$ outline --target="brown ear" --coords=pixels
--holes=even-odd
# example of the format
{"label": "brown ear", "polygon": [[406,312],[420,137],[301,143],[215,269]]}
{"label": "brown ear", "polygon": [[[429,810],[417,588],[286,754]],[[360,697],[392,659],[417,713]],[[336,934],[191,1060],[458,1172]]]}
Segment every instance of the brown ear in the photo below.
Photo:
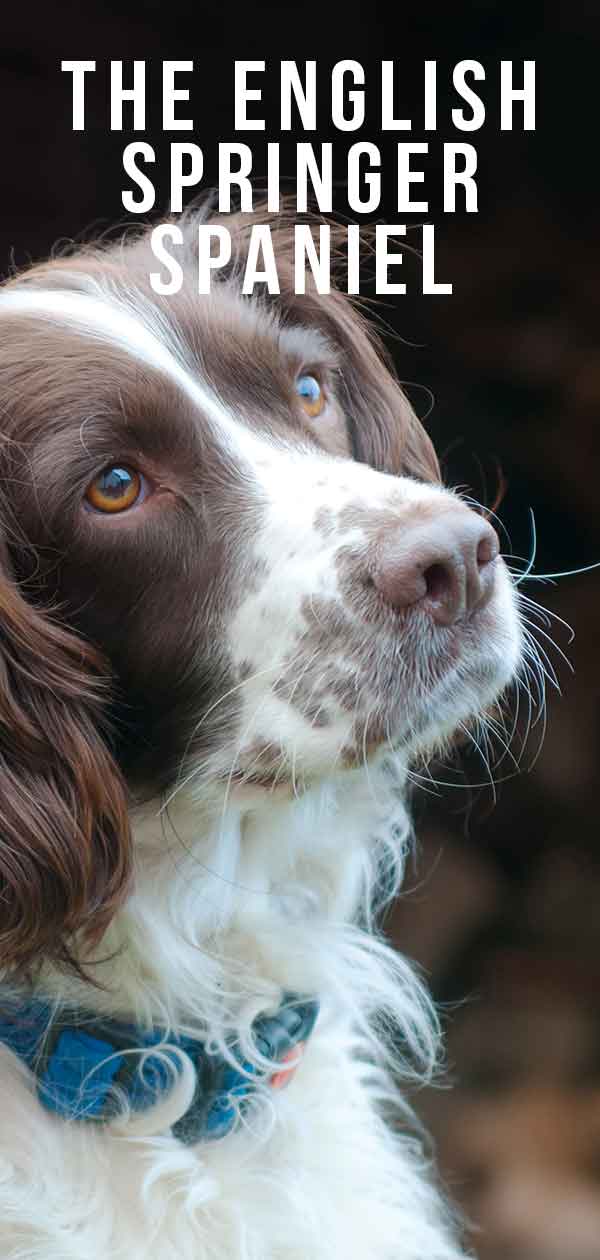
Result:
{"label": "brown ear", "polygon": [[0,548],[0,966],[27,972],[44,958],[80,970],[80,961],[75,959],[73,935],[81,932],[81,944],[97,944],[126,891],[130,866],[130,836],[124,784],[103,737],[105,697],[100,660],[94,650],[42,612],[29,605],[11,576]]}

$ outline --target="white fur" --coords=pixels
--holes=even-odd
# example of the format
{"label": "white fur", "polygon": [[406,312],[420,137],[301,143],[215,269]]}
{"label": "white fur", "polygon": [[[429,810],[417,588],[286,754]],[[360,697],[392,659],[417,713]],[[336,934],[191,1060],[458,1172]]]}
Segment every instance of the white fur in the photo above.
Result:
{"label": "white fur", "polygon": [[99,284],[86,277],[91,293],[31,288],[7,290],[0,293],[0,316],[27,316],[73,327],[79,335],[101,340],[122,350],[173,382],[201,411],[207,422],[216,425],[222,440],[229,443],[238,458],[252,452],[256,459],[257,451],[266,446],[241,426],[234,424],[231,416],[205,381],[201,381],[191,372],[181,345],[168,321],[161,317],[157,308],[148,304],[140,294],[130,293],[126,301],[124,294],[111,296]]}
{"label": "white fur", "polygon": [[[4,1260],[147,1260],[198,1260],[319,1260],[342,1254],[348,1260],[449,1260],[459,1254],[446,1229],[443,1209],[426,1173],[417,1142],[400,1132],[394,1137],[376,1113],[380,1102],[395,1112],[402,1128],[407,1122],[387,1070],[416,1054],[426,1074],[435,1058],[435,1028],[427,999],[407,965],[379,940],[345,922],[353,906],[370,896],[376,850],[388,845],[390,812],[397,817],[396,859],[400,861],[409,828],[388,769],[373,767],[369,782],[363,773],[347,774],[295,800],[259,807],[231,804],[223,817],[215,799],[199,830],[194,802],[176,803],[172,823],[191,850],[186,858],[178,840],[164,836],[157,807],[147,808],[137,821],[139,870],[136,892],[102,944],[103,957],[126,939],[128,952],[97,970],[111,992],[94,1000],[101,1009],[145,1021],[154,1018],[191,1031],[208,1023],[211,1036],[222,1042],[232,1018],[243,1035],[257,1012],[277,1000],[283,986],[321,995],[323,1012],[300,1068],[286,1092],[264,1096],[236,1135],[188,1149],[169,1136],[167,1127],[185,1108],[186,1098],[171,1102],[171,1115],[145,1115],[138,1137],[135,1124],[99,1131],[87,1124],[65,1123],[42,1110],[14,1056],[2,1051],[3,1111],[0,1133],[0,1250]],[[58,998],[90,1002],[88,989],[47,974],[43,987]],[[405,1052],[387,1049],[382,1024],[404,1036]],[[370,1023],[375,1016],[381,1021],[379,1034]]]}
{"label": "white fur", "polygon": [[[256,675],[248,681],[235,746],[268,730],[292,761],[297,755],[328,768],[324,778],[268,794],[232,783],[216,786],[215,773],[230,770],[237,747],[224,748],[199,775],[177,785],[166,808],[156,801],[135,815],[136,877],[134,892],[100,945],[95,971],[105,990],[45,968],[39,984],[45,994],[148,1026],[154,1021],[170,1030],[202,1035],[227,1053],[227,1039],[235,1031],[246,1054],[257,1059],[249,1034],[255,1015],[278,1004],[284,988],[320,997],[322,1014],[295,1078],[285,1093],[258,1092],[255,1106],[232,1136],[188,1149],[170,1135],[170,1126],[186,1110],[193,1084],[189,1070],[154,1110],[101,1127],[57,1119],[39,1106],[29,1076],[8,1050],[0,1049],[0,1253],[3,1260],[335,1260],[456,1260],[462,1253],[410,1127],[396,1082],[429,1077],[437,1056],[437,1021],[412,969],[378,937],[372,925],[382,870],[389,896],[398,889],[410,831],[405,805],[407,739],[402,753],[382,752],[358,770],[337,771],[335,754],[349,731],[350,716],[331,701],[332,724],[321,731],[271,692],[269,676],[294,649],[303,597],[339,598],[335,561],[340,547],[362,543],[358,526],[324,539],[313,526],[319,505],[338,511],[348,504],[405,510],[450,498],[445,491],[376,473],[363,465],[270,442],[245,429],[189,367],[163,317],[91,284],[87,293],[17,289],[0,295],[0,315],[44,317],[117,344],[180,386],[249,469],[264,507],[252,557],[265,562],[265,581],[242,601],[228,635],[233,661],[250,658]],[[519,653],[519,635],[508,575],[500,571],[490,635],[477,649],[496,669],[488,695],[459,661],[432,698],[432,719],[421,743],[443,738],[464,717],[488,703],[509,680]]]}

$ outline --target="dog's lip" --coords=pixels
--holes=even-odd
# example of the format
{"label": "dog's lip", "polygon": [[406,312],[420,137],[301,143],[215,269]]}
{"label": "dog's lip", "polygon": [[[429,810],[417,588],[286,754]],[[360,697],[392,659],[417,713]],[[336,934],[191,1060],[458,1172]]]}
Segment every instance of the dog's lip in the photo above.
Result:
{"label": "dog's lip", "polygon": [[[506,683],[500,679],[501,666],[498,659],[495,615],[489,606],[476,611],[469,617],[441,631],[436,626],[434,638],[429,639],[426,671],[418,659],[418,647],[410,652],[409,664],[414,665],[414,672],[401,704],[396,700],[401,717],[399,727],[409,741],[412,735],[430,726],[438,701],[446,702],[454,689],[459,697],[466,682],[476,694],[481,694],[482,702],[490,703],[490,689],[501,691]],[[403,720],[408,714],[410,719],[407,725]],[[395,700],[390,696],[391,707]]]}
{"label": "dog's lip", "polygon": [[[469,663],[475,654],[478,660],[486,657],[486,641],[493,639],[497,626],[497,615],[492,607],[488,604],[446,627],[435,627],[426,613],[422,613],[423,638],[427,633],[429,643],[428,662],[436,678],[441,680],[447,671],[459,664],[464,665],[468,672]],[[416,658],[418,649],[414,649],[411,654]]]}

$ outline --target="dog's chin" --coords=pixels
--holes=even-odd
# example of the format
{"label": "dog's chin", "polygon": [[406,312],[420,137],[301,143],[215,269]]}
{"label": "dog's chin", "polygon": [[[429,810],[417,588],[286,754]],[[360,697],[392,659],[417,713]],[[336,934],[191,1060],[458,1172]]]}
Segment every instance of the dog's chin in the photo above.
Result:
{"label": "dog's chin", "polygon": [[430,649],[419,662],[416,652],[413,667],[406,669],[407,657],[397,652],[379,656],[375,672],[356,670],[356,706],[325,726],[313,724],[291,705],[278,714],[285,731],[277,742],[247,731],[242,747],[231,744],[231,762],[225,752],[217,773],[218,788],[230,802],[252,805],[269,797],[276,800],[302,796],[310,787],[362,768],[366,771],[388,751],[407,764],[449,752],[476,720],[496,709],[518,672],[521,651],[521,635],[510,590],[500,591],[497,600],[470,620],[467,630],[458,627],[433,640],[430,629],[414,638],[418,646]]}
{"label": "dog's chin", "polygon": [[219,786],[232,803],[251,806],[269,797],[281,801],[301,796],[312,786],[362,768],[367,772],[387,751],[406,764],[448,752],[475,720],[497,709],[513,679],[518,661],[516,649],[493,657],[475,656],[466,669],[464,661],[454,659],[445,670],[440,670],[436,683],[426,692],[416,689],[409,695],[386,697],[385,701],[374,701],[354,718],[351,730],[332,731],[330,737],[314,731],[293,746],[280,748],[276,766],[261,769],[255,759],[247,765],[241,764],[218,776]]}
{"label": "dog's chin", "polygon": [[[503,704],[514,682],[518,666],[518,659],[515,655],[514,663],[508,660],[498,663],[487,660],[475,661],[469,671],[452,670],[440,682],[425,703],[415,706],[408,725],[404,725],[392,739],[394,747],[402,750],[408,761],[418,760],[422,761],[440,754],[446,754],[468,737],[467,732],[480,720],[485,720],[492,714],[501,721]],[[456,685],[456,672],[460,672],[460,689]]]}

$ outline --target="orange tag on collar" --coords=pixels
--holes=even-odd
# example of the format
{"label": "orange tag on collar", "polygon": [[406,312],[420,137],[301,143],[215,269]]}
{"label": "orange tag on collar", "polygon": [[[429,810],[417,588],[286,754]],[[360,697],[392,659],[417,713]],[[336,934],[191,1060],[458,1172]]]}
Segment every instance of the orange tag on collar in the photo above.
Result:
{"label": "orange tag on collar", "polygon": [[[306,1042],[298,1042],[295,1046],[288,1051],[281,1059],[282,1066],[280,1070],[274,1073],[269,1082],[272,1089],[282,1089],[289,1083],[298,1067],[306,1046]],[[283,1066],[289,1063],[289,1066]]]}

